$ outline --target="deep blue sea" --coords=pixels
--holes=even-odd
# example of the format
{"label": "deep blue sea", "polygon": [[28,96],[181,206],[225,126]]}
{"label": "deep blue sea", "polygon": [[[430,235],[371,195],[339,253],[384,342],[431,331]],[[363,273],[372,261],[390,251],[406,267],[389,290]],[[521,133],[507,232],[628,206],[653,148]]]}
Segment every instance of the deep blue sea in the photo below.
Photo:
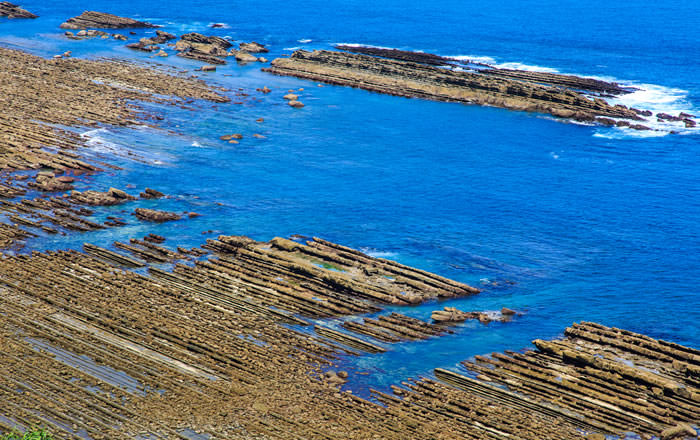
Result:
{"label": "deep blue sea", "polygon": [[[555,338],[573,321],[595,321],[700,348],[700,129],[641,133],[554,121],[542,115],[457,104],[393,97],[261,73],[260,64],[241,66],[231,62],[214,73],[200,75],[211,82],[251,94],[242,105],[204,103],[196,113],[174,108],[153,108],[165,116],[161,130],[142,128],[82,130],[92,149],[87,153],[125,168],[83,178],[79,186],[103,189],[118,187],[136,193],[147,186],[177,197],[99,210],[96,219],[115,213],[125,216],[130,226],[97,232],[31,240],[26,249],[79,248],[84,241],[104,245],[153,232],[169,237],[167,243],[197,246],[219,234],[244,234],[260,240],[295,234],[318,236],[482,287],[484,292],[475,297],[400,309],[405,314],[428,320],[431,311],[449,305],[465,310],[497,310],[504,306],[527,312],[509,324],[465,324],[453,335],[416,343],[392,345],[388,353],[348,359],[349,367],[373,372],[351,384],[362,393],[367,385],[381,388],[409,377],[430,374],[434,367],[457,368],[459,362],[477,354],[526,348],[534,338]],[[42,17],[32,21],[0,21],[0,43],[48,56],[71,50],[77,57],[115,57],[162,63],[192,70],[202,64],[177,57],[156,58],[124,48],[124,43],[112,40],[68,41],[57,25],[87,9],[143,18],[178,34],[193,31],[267,44],[269,60],[299,48],[328,48],[337,43],[369,44],[481,59],[509,67],[540,68],[612,79],[641,89],[621,102],[658,111],[700,113],[700,9],[680,0],[662,2],[537,0],[463,1],[249,1],[187,1],[25,0],[22,5]],[[201,213],[202,217],[154,226],[143,224],[128,215],[136,206]],[[306,108],[293,110],[281,99],[288,89],[298,89]],[[246,137],[236,146],[221,141],[218,136],[238,132]],[[274,90],[266,96],[254,91],[265,85]],[[227,24],[223,29],[208,29],[213,21]],[[137,38],[153,32],[139,29]]]}

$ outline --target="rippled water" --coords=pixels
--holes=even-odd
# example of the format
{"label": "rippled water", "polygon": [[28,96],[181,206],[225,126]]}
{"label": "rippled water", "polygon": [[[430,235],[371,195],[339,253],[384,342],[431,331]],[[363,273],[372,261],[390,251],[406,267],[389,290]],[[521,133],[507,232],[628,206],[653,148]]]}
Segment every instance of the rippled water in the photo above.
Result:
{"label": "rippled water", "polygon": [[[464,310],[492,310],[507,306],[527,313],[509,324],[465,324],[453,335],[416,343],[393,345],[388,353],[351,360],[355,367],[375,372],[355,379],[378,387],[442,367],[451,367],[476,354],[527,347],[532,339],[557,337],[573,321],[592,320],[700,348],[700,301],[696,287],[700,278],[700,137],[695,130],[672,136],[668,132],[640,133],[558,122],[542,116],[490,108],[398,98],[263,74],[257,66],[228,65],[205,77],[230,88],[241,87],[262,101],[220,105],[202,104],[197,114],[173,108],[156,108],[166,116],[164,127],[180,134],[144,129],[83,130],[95,154],[125,168],[85,178],[81,185],[100,188],[135,186],[134,193],[148,186],[177,197],[159,201],[140,201],[130,205],[201,213],[202,217],[155,226],[139,223],[119,207],[103,209],[98,215],[122,214],[130,222],[127,227],[63,237],[41,237],[29,243],[28,249],[79,247],[85,240],[104,245],[153,232],[169,237],[169,242],[194,246],[217,234],[245,234],[260,240],[293,234],[319,236],[485,288],[480,296],[401,309],[401,313],[427,319],[431,311],[449,304]],[[196,31],[265,43],[272,49],[270,59],[297,48],[327,48],[340,41],[423,50],[446,55],[478,56],[513,67],[538,66],[562,72],[609,78],[641,88],[625,102],[660,111],[700,111],[700,11],[676,0],[642,8],[628,2],[501,1],[486,5],[471,1],[420,2],[310,1],[298,6],[287,2],[209,2],[195,9],[182,0],[118,3],[103,1],[25,1],[22,5],[43,17],[33,22],[0,20],[0,42],[48,56],[68,50],[81,57],[114,56],[154,61],[194,70],[199,63],[175,57],[152,59],[130,51],[117,41],[67,41],[56,26],[85,8],[141,17],[163,25],[170,32]],[[290,109],[281,98],[288,89],[299,89],[305,109]],[[218,141],[220,135],[237,132],[245,135],[239,146]],[[268,95],[256,94],[253,89],[266,85],[274,90]],[[225,22],[229,28],[208,30],[210,22]]]}

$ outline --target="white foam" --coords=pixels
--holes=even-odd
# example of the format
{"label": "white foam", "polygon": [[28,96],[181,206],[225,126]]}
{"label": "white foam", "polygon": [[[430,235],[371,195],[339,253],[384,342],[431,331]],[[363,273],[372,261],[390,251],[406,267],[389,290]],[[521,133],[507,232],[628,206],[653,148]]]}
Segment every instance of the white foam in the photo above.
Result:
{"label": "white foam", "polygon": [[607,128],[602,128],[596,131],[593,135],[593,137],[615,140],[634,138],[651,138],[662,137],[670,134],[670,131],[662,130],[639,130],[620,127],[611,127]]}
{"label": "white foam", "polygon": [[310,43],[314,40],[310,39],[300,39],[296,41],[300,42],[298,43],[306,44]]}
{"label": "white foam", "polygon": [[465,55],[456,55],[454,56],[448,55],[445,57],[455,59],[460,61],[476,63],[487,64],[492,65],[496,64],[496,60],[494,58],[487,56]]}
{"label": "white foam", "polygon": [[508,62],[504,63],[495,64],[494,67],[504,69],[509,69],[527,71],[537,72],[554,73],[560,73],[557,69],[545,67],[534,65],[530,65],[518,62]]}
{"label": "white foam", "polygon": [[299,46],[295,47],[291,47],[283,48],[283,50],[288,51],[295,51],[301,49],[301,47],[297,47]]}
{"label": "white foam", "polygon": [[195,141],[194,140],[191,144],[192,147],[202,147],[202,146],[199,142]]}
{"label": "white foam", "polygon": [[376,249],[364,247],[359,249],[361,250],[360,251],[374,258],[387,258],[394,257],[397,255],[395,252],[381,251]]}
{"label": "white foam", "polygon": [[390,50],[395,49],[397,48],[392,47],[373,45],[368,44],[352,43],[345,43],[339,42],[341,43],[333,43],[333,46],[338,46],[359,47],[363,47],[381,49],[385,49]]}
{"label": "white foam", "polygon": [[81,138],[86,139],[85,145],[89,147],[92,151],[100,153],[110,153],[114,154],[125,151],[120,146],[105,139],[100,135],[109,132],[105,129],[101,128],[99,129],[93,129],[80,134]]}

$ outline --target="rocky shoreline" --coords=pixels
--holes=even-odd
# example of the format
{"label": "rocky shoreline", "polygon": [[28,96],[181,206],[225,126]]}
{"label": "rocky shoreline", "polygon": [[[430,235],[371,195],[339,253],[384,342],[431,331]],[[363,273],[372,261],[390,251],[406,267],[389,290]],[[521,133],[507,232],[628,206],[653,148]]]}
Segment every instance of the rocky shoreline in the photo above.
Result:
{"label": "rocky shoreline", "polygon": [[[436,368],[435,378],[417,378],[392,386],[393,395],[373,389],[374,401],[357,397],[342,385],[360,371],[335,371],[339,358],[391,351],[393,344],[443,337],[455,332],[455,322],[472,318],[488,324],[494,315],[447,308],[435,312],[431,323],[386,308],[480,294],[478,288],[318,238],[292,240],[279,237],[263,243],[244,236],[224,235],[191,249],[169,243],[167,238],[152,234],[115,243],[110,249],[86,242],[82,250],[0,255],[0,432],[14,427],[46,426],[62,438],[130,439],[153,435],[186,439],[185,428],[217,438],[367,439],[369,430],[375,438],[572,440],[633,431],[666,439],[688,437],[700,415],[700,351],[589,322],[571,326],[562,341],[534,341],[537,351],[497,354],[463,363],[478,379]],[[75,233],[127,224],[124,217],[111,217],[102,224],[88,219],[101,206],[128,205],[138,198],[120,189],[74,191],[74,178],[109,166],[83,160],[84,139],[65,127],[125,126],[147,122],[150,116],[136,107],[140,101],[195,108],[194,98],[208,104],[229,102],[226,92],[199,81],[116,61],[88,61],[69,58],[45,59],[14,50],[0,49],[0,105],[0,213],[0,249],[16,249],[32,232]],[[635,120],[636,111],[588,99],[579,94],[533,83],[544,79],[450,72],[418,62],[326,51],[298,52],[289,59],[276,59],[270,71],[405,96],[478,103],[587,119],[603,116]],[[258,43],[241,43],[233,56],[229,41],[188,33],[178,41],[185,56],[222,58],[266,51]],[[186,214],[136,207],[133,216],[145,221],[179,220]],[[147,187],[138,196],[155,204],[164,194]],[[155,40],[138,42],[145,48],[174,39],[160,32]],[[517,313],[504,307],[496,319],[506,321]],[[90,27],[109,25],[103,13]],[[42,197],[24,197],[31,191],[41,191]]]}
{"label": "rocky shoreline", "polygon": [[[388,350],[391,343],[437,337],[451,330],[394,313],[383,314],[359,327],[350,320],[341,332],[315,322],[313,334],[302,330],[318,312],[294,313],[302,303],[326,304],[331,314],[362,305],[381,311],[381,303],[359,297],[354,292],[381,287],[384,282],[365,274],[390,269],[406,272],[406,280],[449,283],[432,275],[396,265],[320,239],[293,244],[277,239],[262,244],[244,237],[223,236],[204,245],[212,254],[200,261],[187,252],[173,252],[155,243],[163,239],[149,236],[116,246],[134,257],[86,244],[84,252],[57,252],[0,258],[0,304],[5,314],[0,326],[0,410],[24,426],[44,424],[64,438],[79,438],[82,432],[93,438],[131,438],[143,432],[175,437],[185,428],[223,438],[365,438],[368,427],[382,439],[418,438],[515,438],[537,440],[601,439],[627,431],[669,439],[696,435],[691,423],[700,417],[700,351],[621,330],[584,322],[570,327],[564,340],[536,341],[537,351],[480,356],[464,365],[479,375],[476,379],[445,369],[435,369],[437,379],[417,378],[392,386],[393,395],[373,389],[373,396],[381,405],[339,389],[355,372],[332,370],[334,358]],[[341,264],[349,271],[345,284],[357,286],[354,291],[338,289],[338,270],[328,263]],[[195,262],[195,267],[182,264],[171,273],[153,265],[170,259]],[[250,265],[253,260],[281,269],[266,279]],[[127,267],[148,267],[148,275],[133,274]],[[35,412],[22,404],[29,396],[34,404]],[[0,429],[10,427],[0,418]]]}

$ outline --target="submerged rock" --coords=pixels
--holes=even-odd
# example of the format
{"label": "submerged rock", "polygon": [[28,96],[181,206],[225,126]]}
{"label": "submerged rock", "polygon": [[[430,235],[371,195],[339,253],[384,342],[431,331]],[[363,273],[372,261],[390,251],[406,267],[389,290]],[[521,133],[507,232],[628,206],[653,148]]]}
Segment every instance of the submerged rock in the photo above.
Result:
{"label": "submerged rock", "polygon": [[4,1],[0,3],[0,17],[6,17],[10,19],[19,18],[26,18],[33,19],[38,17],[38,16],[9,2]]}
{"label": "submerged rock", "polygon": [[233,140],[231,139],[236,139],[238,140],[243,139],[243,135],[238,133],[234,133],[236,134],[224,135],[219,138],[224,141]]}
{"label": "submerged rock", "polygon": [[116,29],[127,28],[152,28],[157,26],[147,22],[138,21],[130,18],[117,16],[112,14],[93,11],[85,11],[80,15],[69,19],[60,25],[61,28],[66,29],[104,28]]}

